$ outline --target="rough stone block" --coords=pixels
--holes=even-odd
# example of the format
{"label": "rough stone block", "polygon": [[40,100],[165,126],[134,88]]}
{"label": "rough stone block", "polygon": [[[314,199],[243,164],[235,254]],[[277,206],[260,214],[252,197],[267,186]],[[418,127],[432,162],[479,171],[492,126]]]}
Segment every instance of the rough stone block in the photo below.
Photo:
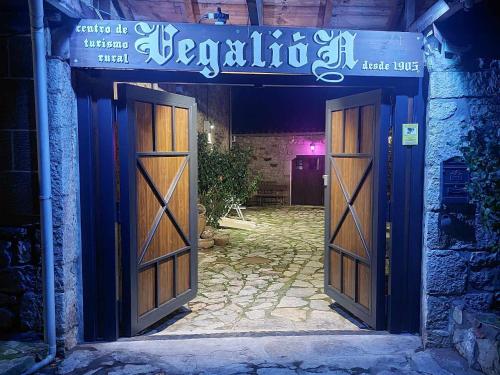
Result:
{"label": "rough stone block", "polygon": [[477,352],[476,338],[472,329],[467,329],[463,330],[457,329],[454,335],[455,346],[458,351],[467,361],[469,365],[473,365],[476,362]]}
{"label": "rough stone block", "polygon": [[11,252],[12,245],[10,241],[0,240],[0,268],[5,268],[9,266],[10,266],[12,258],[12,250]]}
{"label": "rough stone block", "polygon": [[14,313],[10,310],[6,308],[0,308],[0,330],[3,331],[9,331],[14,328],[13,327],[15,317]]}
{"label": "rough stone block", "polygon": [[451,345],[451,338],[449,332],[445,330],[435,329],[429,329],[424,332],[423,337],[425,347],[447,347]]}
{"label": "rough stone block", "polygon": [[28,78],[33,76],[32,61],[31,44],[31,40],[30,36],[17,36],[10,38],[9,43],[10,77],[19,77]]}
{"label": "rough stone block", "polygon": [[18,241],[15,247],[15,259],[18,264],[25,264],[30,262],[31,260],[31,244],[29,241],[25,241],[19,240],[21,241]]}
{"label": "rough stone block", "polygon": [[478,252],[473,252],[470,257],[469,264],[475,268],[492,267],[500,265],[500,253],[496,252],[489,252],[482,251]]}
{"label": "rough stone block", "polygon": [[10,360],[4,360],[0,361],[0,373],[5,375],[9,375],[22,374],[24,373],[35,364],[35,357],[31,356],[24,356],[15,358]]}
{"label": "rough stone block", "polygon": [[39,294],[32,292],[26,292],[22,297],[20,303],[19,312],[20,326],[23,331],[41,331],[42,327],[43,318],[42,317],[42,302]]}
{"label": "rough stone block", "polygon": [[15,305],[17,301],[17,300],[16,296],[10,295],[4,293],[0,293],[0,307],[11,306]]}
{"label": "rough stone block", "polygon": [[15,80],[1,80],[2,89],[0,92],[0,129],[35,129],[36,125],[35,123],[34,102],[33,82],[26,80]]}
{"label": "rough stone block", "polygon": [[448,327],[450,315],[451,299],[447,297],[427,296],[426,299],[426,312],[427,310],[426,328],[429,330],[446,330]]}
{"label": "rough stone block", "polygon": [[452,314],[454,322],[459,325],[462,324],[463,320],[463,306],[459,305],[461,306],[454,306]]}
{"label": "rough stone block", "polygon": [[430,100],[428,108],[428,116],[429,120],[446,120],[452,117],[456,113],[458,108],[456,100]]}
{"label": "rough stone block", "polygon": [[477,347],[478,351],[477,356],[477,362],[484,373],[490,375],[495,375],[500,373],[500,360],[499,358],[500,354],[499,341],[494,339],[477,339]]}
{"label": "rough stone block", "polygon": [[425,199],[424,203],[426,211],[438,212],[441,208],[441,204],[440,181],[441,177],[440,170],[437,166],[433,165],[429,165],[425,167],[425,178],[424,185]]}
{"label": "rough stone block", "polygon": [[73,288],[68,288],[62,293],[56,293],[55,297],[56,305],[56,323],[57,325],[56,330],[58,336],[64,335],[70,331],[75,327],[78,327],[80,323],[80,316],[78,312],[80,307],[78,291]]}
{"label": "rough stone block", "polygon": [[478,271],[471,271],[469,275],[469,283],[471,287],[475,289],[482,290],[491,291],[500,290],[500,279],[499,275],[500,271],[499,268],[488,268]]}
{"label": "rough stone block", "polygon": [[28,266],[13,267],[5,269],[0,272],[0,292],[4,292],[10,294],[20,294],[28,290],[33,290],[35,285],[37,281],[35,272],[33,266],[27,265]]}
{"label": "rough stone block", "polygon": [[427,68],[429,72],[452,71],[463,70],[463,65],[460,56],[456,55],[451,58],[447,58],[442,54],[436,51],[430,55],[426,59]]}
{"label": "rough stone block", "polygon": [[0,199],[0,223],[12,223],[12,216],[30,216],[37,215],[39,211],[38,198],[38,186],[36,173],[24,172],[4,172],[0,174],[0,189],[3,193]]}
{"label": "rough stone block", "polygon": [[0,171],[7,171],[13,169],[12,156],[12,133],[9,131],[0,131]]}
{"label": "rough stone block", "polygon": [[21,171],[33,171],[37,170],[37,154],[36,133],[33,131],[17,131],[13,133],[13,147],[14,153],[13,157],[14,161],[14,169]]}
{"label": "rough stone block", "polygon": [[497,96],[497,98],[489,98],[473,99],[469,100],[469,109],[470,117],[472,121],[486,121],[497,122],[500,111],[500,100]]}
{"label": "rough stone block", "polygon": [[450,158],[461,155],[460,148],[461,144],[460,137],[466,133],[469,122],[470,121],[466,112],[459,115],[457,113],[453,118],[445,120],[429,120],[427,123],[426,146],[426,159],[425,161],[427,168],[432,167],[440,169],[441,162]]}
{"label": "rough stone block", "polygon": [[446,295],[456,295],[464,292],[466,286],[467,274],[466,261],[458,252],[447,250],[436,250],[427,252],[427,273],[426,277],[427,283],[427,292],[431,294]]}
{"label": "rough stone block", "polygon": [[25,227],[0,226],[0,239],[12,240],[17,239],[25,238],[27,236],[28,232],[27,228]]}
{"label": "rough stone block", "polygon": [[424,213],[424,244],[426,248],[430,250],[444,248],[440,241],[439,228],[438,222],[439,218],[439,213],[435,212],[428,212],[430,211]]}
{"label": "rough stone block", "polygon": [[8,42],[7,38],[0,38],[0,56],[3,56],[0,60],[0,78],[7,77],[8,75]]}
{"label": "rough stone block", "polygon": [[482,97],[486,97],[492,95],[492,93],[489,89],[489,82],[492,78],[492,72],[488,70],[483,71],[473,72],[460,72],[454,71],[436,72],[430,73],[429,88],[429,98],[447,98]]}
{"label": "rough stone block", "polygon": [[48,87],[49,125],[51,134],[51,157],[54,204],[53,210],[54,224],[54,246],[56,281],[56,295],[57,327],[58,339],[63,348],[68,348],[77,342],[81,314],[80,275],[81,248],[79,222],[79,185],[78,162],[78,133],[76,99],[71,83],[71,70],[66,62],[56,59],[49,59],[47,64],[48,80]]}
{"label": "rough stone block", "polygon": [[478,311],[486,311],[490,309],[492,305],[493,301],[493,293],[485,292],[480,292],[476,293],[469,293],[464,296],[465,308]]}

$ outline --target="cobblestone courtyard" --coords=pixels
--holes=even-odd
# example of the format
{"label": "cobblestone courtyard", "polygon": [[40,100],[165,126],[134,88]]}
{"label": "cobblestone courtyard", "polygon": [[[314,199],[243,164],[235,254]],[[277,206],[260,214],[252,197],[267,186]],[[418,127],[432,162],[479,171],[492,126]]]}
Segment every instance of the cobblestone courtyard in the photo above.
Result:
{"label": "cobblestone courtyard", "polygon": [[199,284],[198,297],[194,300],[182,311],[156,330],[158,334],[181,333],[190,333],[198,331],[271,331],[330,330],[359,330],[362,325],[334,306],[331,298],[323,294],[323,238],[324,212],[322,208],[288,206],[280,207],[251,208],[245,211],[246,218],[257,223],[255,230],[229,230],[231,238],[228,246],[215,248],[199,253]]}
{"label": "cobblestone courtyard", "polygon": [[322,293],[323,283],[323,209],[286,207],[247,210],[246,216],[259,224],[254,231],[231,230],[231,244],[224,248],[218,247],[200,254],[199,295],[184,310],[154,329],[134,338],[105,343],[89,343],[78,346],[62,361],[43,370],[46,375],[136,374],[167,375],[185,374],[242,375],[334,374],[339,375],[367,374],[448,375],[480,375],[469,369],[464,359],[451,349],[423,350],[420,337],[416,335],[394,335],[362,329],[360,324],[340,310],[332,309],[332,300]]}

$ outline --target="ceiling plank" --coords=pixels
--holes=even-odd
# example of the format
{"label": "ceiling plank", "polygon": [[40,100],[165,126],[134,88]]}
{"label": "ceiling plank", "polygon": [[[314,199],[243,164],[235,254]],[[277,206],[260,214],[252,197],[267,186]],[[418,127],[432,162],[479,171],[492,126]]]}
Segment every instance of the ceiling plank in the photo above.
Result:
{"label": "ceiling plank", "polygon": [[263,0],[246,0],[250,22],[251,26],[252,25],[258,26],[263,25]]}
{"label": "ceiling plank", "polygon": [[411,24],[415,21],[416,13],[416,4],[415,0],[405,0],[404,9],[404,30],[408,30]]}
{"label": "ceiling plank", "polygon": [[46,0],[48,3],[66,15],[71,18],[98,18],[98,16],[94,9],[81,1],[82,0]]}
{"label": "ceiling plank", "polygon": [[401,30],[403,29],[401,20],[402,20],[403,11],[404,7],[402,2],[399,2],[392,10],[388,18],[387,25],[386,29],[392,31]]}
{"label": "ceiling plank", "polygon": [[120,3],[119,0],[112,0],[113,7],[114,7],[116,12],[121,19],[125,19],[126,18],[125,13],[124,13]]}
{"label": "ceiling plank", "polygon": [[417,19],[406,28],[406,31],[422,32],[435,22],[439,20],[443,15],[450,11],[450,6],[443,0],[439,0],[434,4]]}
{"label": "ceiling plank", "polygon": [[322,0],[321,5],[320,16],[318,20],[318,27],[330,28],[332,24],[333,6],[333,0],[325,0],[323,4]]}
{"label": "ceiling plank", "polygon": [[194,8],[193,0],[184,0],[184,4],[186,20],[187,22],[196,23],[197,23],[196,16]]}

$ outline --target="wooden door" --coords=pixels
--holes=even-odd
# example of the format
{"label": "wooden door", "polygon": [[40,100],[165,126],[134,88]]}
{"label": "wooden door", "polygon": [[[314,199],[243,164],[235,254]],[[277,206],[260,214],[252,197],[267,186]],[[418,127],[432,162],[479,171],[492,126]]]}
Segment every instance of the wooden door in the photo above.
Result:
{"label": "wooden door", "polygon": [[384,291],[386,170],[385,160],[389,114],[389,107],[381,105],[381,91],[372,91],[365,93],[328,101],[326,105],[326,127],[328,154],[326,169],[328,177],[328,186],[325,199],[326,216],[325,241],[325,291],[339,304],[373,328],[382,330],[385,321],[384,304],[385,295]]}
{"label": "wooden door", "polygon": [[133,335],[156,322],[186,303],[196,295],[197,283],[197,214],[196,206],[197,188],[196,104],[194,98],[128,85],[119,86],[119,136],[121,228],[123,276],[123,288],[122,292],[123,310],[122,329],[125,335]]}
{"label": "wooden door", "polygon": [[324,203],[323,175],[325,167],[325,159],[323,155],[300,155],[292,160],[291,185],[291,205],[311,205],[322,206]]}

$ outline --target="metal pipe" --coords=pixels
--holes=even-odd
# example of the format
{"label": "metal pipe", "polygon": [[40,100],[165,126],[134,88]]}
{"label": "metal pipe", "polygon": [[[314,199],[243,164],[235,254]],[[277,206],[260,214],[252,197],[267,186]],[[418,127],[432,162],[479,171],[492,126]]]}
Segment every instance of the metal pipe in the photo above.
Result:
{"label": "metal pipe", "polygon": [[43,0],[28,0],[30,16],[33,62],[33,69],[35,100],[37,137],[38,171],[40,191],[40,213],[41,235],[44,314],[44,335],[45,341],[48,346],[48,353],[46,357],[24,373],[31,375],[55,359],[56,351],[55,293],[54,282],[53,224],[52,219],[52,205],[49,136],[47,90],[47,80],[46,47],[44,31],[44,19]]}

